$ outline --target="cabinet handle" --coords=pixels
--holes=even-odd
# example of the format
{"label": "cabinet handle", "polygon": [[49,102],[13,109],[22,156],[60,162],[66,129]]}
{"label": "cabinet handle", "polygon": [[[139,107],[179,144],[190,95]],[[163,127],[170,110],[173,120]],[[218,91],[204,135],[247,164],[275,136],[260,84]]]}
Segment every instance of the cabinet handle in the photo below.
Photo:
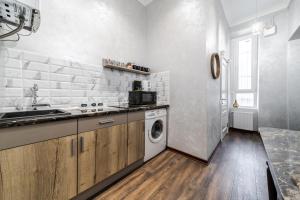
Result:
{"label": "cabinet handle", "polygon": [[76,150],[76,139],[72,139],[71,142],[71,156],[72,158],[75,154]]}
{"label": "cabinet handle", "polygon": [[107,119],[109,120],[103,120],[99,121],[99,125],[102,125],[112,123],[116,121],[112,119]]}
{"label": "cabinet handle", "polygon": [[80,153],[83,153],[84,151],[84,137],[80,137]]}

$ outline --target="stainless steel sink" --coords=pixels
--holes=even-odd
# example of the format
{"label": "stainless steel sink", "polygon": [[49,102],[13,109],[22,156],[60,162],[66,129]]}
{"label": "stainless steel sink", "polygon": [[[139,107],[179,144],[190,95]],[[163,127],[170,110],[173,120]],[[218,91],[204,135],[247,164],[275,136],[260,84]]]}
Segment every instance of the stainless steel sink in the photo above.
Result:
{"label": "stainless steel sink", "polygon": [[45,117],[54,116],[69,115],[70,113],[61,110],[55,109],[51,109],[53,110],[40,110],[28,111],[16,112],[4,113],[0,114],[0,120],[11,120],[16,119],[14,120],[20,119],[36,117]]}

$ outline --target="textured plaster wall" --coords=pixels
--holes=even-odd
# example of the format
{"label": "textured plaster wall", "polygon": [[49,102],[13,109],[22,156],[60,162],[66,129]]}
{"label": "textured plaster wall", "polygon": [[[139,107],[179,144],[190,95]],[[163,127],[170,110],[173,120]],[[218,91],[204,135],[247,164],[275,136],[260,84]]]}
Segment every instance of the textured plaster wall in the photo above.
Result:
{"label": "textured plaster wall", "polygon": [[[271,23],[273,15],[278,29],[276,35],[268,37],[259,36],[258,45],[258,66],[259,70],[258,75],[258,126],[261,127],[288,128],[287,101],[287,51],[288,29],[288,16],[287,9],[279,12],[274,13],[271,15],[260,18],[260,21],[267,23]],[[234,38],[244,35],[251,34],[251,28],[254,21],[251,21],[231,28],[231,36]]]}
{"label": "textured plaster wall", "polygon": [[157,71],[170,70],[170,106],[169,139],[168,144],[169,146],[206,160],[220,140],[220,113],[219,107],[220,83],[211,79],[209,63],[211,53],[220,50],[225,50],[228,42],[227,31],[227,24],[221,18],[225,19],[218,1],[211,0],[207,1],[201,0],[158,0],[147,6],[147,17],[148,63]]}
{"label": "textured plaster wall", "polygon": [[289,42],[288,47],[288,73],[287,71],[288,77],[288,104],[289,124],[289,128],[293,130],[300,130],[300,104],[299,106],[300,98],[300,79],[299,81],[300,73],[300,40],[297,40]]}
{"label": "textured plaster wall", "polygon": [[[216,52],[225,51],[226,57],[229,57],[229,50],[230,32],[228,26],[223,10],[219,1],[215,0],[207,1],[206,8],[208,12],[207,14],[208,16],[206,22],[207,31],[206,34],[206,68],[209,69],[210,68],[210,56]],[[207,75],[207,93],[206,97],[207,111],[207,150],[208,148],[207,156],[208,159],[218,144],[221,138],[221,127],[219,122],[220,120],[220,98],[221,100],[220,91],[220,79],[216,80],[212,78],[210,70],[208,70]]]}
{"label": "textured plaster wall", "polygon": [[208,71],[206,67],[206,48],[205,50],[206,38],[205,22],[206,14],[205,5],[204,1],[198,0],[158,0],[147,6],[147,15],[148,63],[157,71],[161,71],[170,70],[170,109],[168,146],[201,158],[206,159],[207,155],[207,139],[206,135],[207,131],[206,102],[206,82]]}
{"label": "textured plaster wall", "polygon": [[278,29],[277,34],[271,37],[264,38],[260,36],[259,51],[259,126],[271,127],[278,128],[288,128],[287,103],[287,51],[288,29],[288,23],[287,12],[283,12],[276,16],[275,19]]}
{"label": "textured plaster wall", "polygon": [[291,37],[295,32],[300,25],[300,11],[299,13],[300,7],[300,0],[291,0],[291,2],[289,8],[289,25],[290,23],[289,32],[289,36]]}
{"label": "textured plaster wall", "polygon": [[[277,27],[277,34],[273,36],[265,38],[261,36],[259,40],[259,122],[259,126],[279,128],[286,128],[294,130],[300,130],[300,107],[299,105],[300,97],[299,93],[300,89],[300,83],[299,79],[300,73],[300,40],[288,41],[291,34],[299,19],[297,18],[298,12],[295,11],[299,5],[299,0],[293,0],[288,9],[275,13],[270,16],[263,17],[261,20],[269,23],[274,14]],[[251,32],[251,22],[239,26],[232,28],[232,37],[237,37]]]}
{"label": "textured plaster wall", "polygon": [[0,44],[7,47],[38,53],[45,56],[79,61],[84,63],[101,64],[101,58],[108,57],[122,61],[131,61],[141,64],[147,63],[156,71],[170,71],[170,98],[171,104],[170,113],[169,146],[206,160],[220,139],[219,120],[219,101],[220,83],[211,79],[209,63],[210,53],[225,49],[227,41],[227,26],[224,15],[218,0],[156,0],[146,8],[135,0],[90,0],[88,4],[83,0],[75,0],[71,2],[66,0],[40,0],[40,7],[42,15],[42,22],[40,30],[35,34],[29,37],[22,37],[20,42]]}
{"label": "textured plaster wall", "polygon": [[[143,65],[145,60],[146,32],[146,10],[144,6],[135,0],[88,0],[90,1],[82,0],[39,0],[39,6],[41,10],[41,26],[38,32],[28,37],[22,37],[18,43],[11,43],[1,44],[10,47],[38,53],[47,56],[59,58],[63,57],[68,59],[81,61],[85,63],[96,64],[101,64],[102,58],[111,58],[122,61],[132,61]],[[25,2],[33,2],[31,5],[35,4],[32,0],[22,0]]]}
{"label": "textured plaster wall", "polygon": [[[299,95],[300,87],[300,83],[299,79],[300,75],[300,39],[288,42],[288,66],[287,70],[288,80],[288,102],[289,128],[293,130],[300,130],[300,108],[299,104],[300,100],[300,93]],[[300,5],[300,0],[292,0],[288,10],[289,18],[289,32],[291,36],[300,25],[300,11],[299,13]]]}

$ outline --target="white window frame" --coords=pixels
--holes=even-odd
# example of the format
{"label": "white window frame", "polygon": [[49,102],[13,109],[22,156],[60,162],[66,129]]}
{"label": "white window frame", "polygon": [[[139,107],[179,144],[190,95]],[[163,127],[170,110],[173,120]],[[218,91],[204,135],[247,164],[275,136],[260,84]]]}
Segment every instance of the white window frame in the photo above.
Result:
{"label": "white window frame", "polygon": [[[253,93],[254,95],[254,106],[252,107],[240,106],[242,108],[257,108],[258,102],[258,97],[257,93],[258,87],[258,36],[251,35],[247,35],[245,36],[239,37],[232,40],[232,48],[233,52],[232,56],[233,64],[233,78],[232,82],[233,82],[232,86],[233,100],[237,99],[236,98],[236,94],[239,93]],[[248,39],[249,38],[253,39],[252,40],[252,72],[251,89],[239,89],[238,87],[239,61],[239,43],[240,41]]]}

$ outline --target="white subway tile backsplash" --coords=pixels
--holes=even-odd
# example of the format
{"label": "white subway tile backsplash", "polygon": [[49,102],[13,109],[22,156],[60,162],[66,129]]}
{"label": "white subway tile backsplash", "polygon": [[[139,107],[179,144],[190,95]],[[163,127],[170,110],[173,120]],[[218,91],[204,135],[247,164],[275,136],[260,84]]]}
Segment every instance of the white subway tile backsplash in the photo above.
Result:
{"label": "white subway tile backsplash", "polygon": [[50,68],[51,66],[47,64],[40,63],[28,61],[26,62],[24,62],[23,65],[23,69],[36,71],[45,72],[49,72],[50,70]]}
{"label": "white subway tile backsplash", "polygon": [[69,82],[62,82],[54,81],[50,81],[51,89],[71,89],[73,84]]}
{"label": "white subway tile backsplash", "polygon": [[23,91],[23,89],[21,88],[4,88],[2,94],[0,96],[3,97],[22,97]]}
{"label": "white subway tile backsplash", "polygon": [[21,60],[23,55],[23,52],[19,50],[8,48],[0,48],[0,51],[4,53],[6,56],[6,58],[10,58],[18,60]]}
{"label": "white subway tile backsplash", "polygon": [[67,106],[71,105],[72,101],[72,98],[70,97],[51,97],[51,105],[56,106],[62,105],[63,106]]}
{"label": "white subway tile backsplash", "polygon": [[50,82],[47,80],[41,80],[25,79],[24,77],[23,82],[23,87],[25,88],[29,88],[33,87],[34,84],[38,84],[39,89],[48,89],[52,88],[50,86]]}
{"label": "white subway tile backsplash", "polygon": [[50,90],[50,96],[53,97],[72,97],[71,91],[70,90],[58,89],[54,89]]}
{"label": "white subway tile backsplash", "polygon": [[[38,96],[39,97],[49,97],[50,92],[49,91],[48,89],[39,89]],[[31,88],[23,88],[23,96],[26,97],[32,97],[32,93]]]}
{"label": "white subway tile backsplash", "polygon": [[44,80],[49,81],[49,73],[47,72],[36,71],[28,70],[23,70],[22,73],[23,73],[23,77],[24,79],[39,80]]}
{"label": "white subway tile backsplash", "polygon": [[74,76],[72,80],[73,83],[82,83],[87,84],[93,82],[91,80],[93,79],[91,77],[81,76]]}
{"label": "white subway tile backsplash", "polygon": [[22,64],[21,60],[19,60],[11,58],[6,58],[8,59],[5,59],[3,63],[1,61],[0,66],[1,67],[10,68],[21,69]]}
{"label": "white subway tile backsplash", "polygon": [[87,97],[87,91],[85,90],[72,90],[71,92],[71,96],[74,97]]}
{"label": "white subway tile backsplash", "polygon": [[49,58],[48,61],[49,64],[57,65],[61,66],[65,66],[67,67],[71,66],[72,61],[71,63],[71,61],[57,58]]}
{"label": "white subway tile backsplash", "polygon": [[51,81],[66,82],[74,82],[72,81],[74,76],[72,75],[66,75],[62,74],[50,73],[50,79]]}
{"label": "white subway tile backsplash", "polygon": [[22,78],[22,73],[21,69],[5,68],[2,77],[11,78]]}
{"label": "white subway tile backsplash", "polygon": [[72,83],[71,85],[71,89],[76,90],[86,90],[90,87],[89,86],[88,84],[76,83]]}
{"label": "white subway tile backsplash", "polygon": [[0,98],[0,103],[2,107],[14,107],[20,103],[22,102],[22,98],[20,97],[10,98],[12,97],[2,97],[4,98]]}
{"label": "white subway tile backsplash", "polygon": [[3,83],[4,81],[4,83],[3,87],[8,88],[22,88],[23,86],[21,77],[20,79],[10,78],[4,78]]}
{"label": "white subway tile backsplash", "polygon": [[24,51],[23,53],[23,57],[24,61],[28,61],[42,63],[46,64],[49,63],[49,57],[45,56],[44,56],[30,52]]}
{"label": "white subway tile backsplash", "polygon": [[0,66],[1,75],[3,78],[1,79],[0,112],[15,110],[16,106],[22,106],[27,107],[32,105],[32,93],[30,89],[34,84],[38,84],[39,88],[38,95],[38,103],[49,103],[56,107],[79,106],[83,103],[87,104],[101,102],[107,105],[117,105],[128,102],[128,93],[132,88],[132,82],[135,80],[149,80],[152,85],[152,90],[158,92],[158,103],[162,103],[169,104],[169,72],[165,72],[153,74],[146,76],[113,70],[104,69],[99,65],[84,64],[76,61],[72,61],[65,59],[59,59],[28,52],[12,49],[4,49],[7,56]]}

